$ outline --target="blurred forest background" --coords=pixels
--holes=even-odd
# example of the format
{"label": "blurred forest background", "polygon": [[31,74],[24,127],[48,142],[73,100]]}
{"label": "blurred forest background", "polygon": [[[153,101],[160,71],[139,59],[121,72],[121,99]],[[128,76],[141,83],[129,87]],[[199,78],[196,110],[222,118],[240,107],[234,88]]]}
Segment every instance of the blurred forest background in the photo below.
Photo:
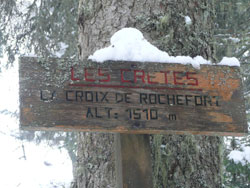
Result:
{"label": "blurred forest background", "polygon": [[[0,0],[0,57],[7,56],[8,62],[0,62],[0,73],[12,66],[16,58],[21,55],[31,55],[49,57],[65,57],[77,60],[78,56],[77,52],[78,32],[77,20],[78,0],[17,0]],[[246,109],[248,121],[250,122],[250,0],[215,0],[215,13],[216,17],[215,22],[214,46],[216,47],[217,63],[225,56],[238,58],[241,63],[241,67],[243,76],[244,93],[246,104]],[[250,161],[244,155],[250,154],[250,135],[241,138],[235,137],[224,137],[225,144],[224,159],[224,187],[243,188],[250,188]],[[43,140],[47,140],[50,145],[66,148],[71,158],[73,164],[76,162],[77,134],[70,132],[65,133],[61,132],[43,132],[21,131],[19,134],[15,135],[18,139],[32,141],[39,143]],[[18,118],[18,110],[15,112],[11,112],[6,109],[0,111],[3,114],[8,114],[14,117]]]}

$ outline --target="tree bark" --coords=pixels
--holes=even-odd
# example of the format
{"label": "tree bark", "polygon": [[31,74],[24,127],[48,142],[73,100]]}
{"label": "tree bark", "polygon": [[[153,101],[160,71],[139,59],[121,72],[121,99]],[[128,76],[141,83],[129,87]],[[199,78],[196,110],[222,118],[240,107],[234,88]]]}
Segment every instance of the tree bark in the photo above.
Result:
{"label": "tree bark", "polygon": [[[176,1],[170,0],[128,0],[124,1],[118,0],[80,0],[79,5],[79,16],[78,20],[79,30],[79,55],[80,59],[85,59],[96,50],[108,46],[110,38],[115,32],[124,27],[134,27],[143,32],[145,38],[160,49],[166,51],[171,55],[188,55],[193,57],[199,55],[207,59],[214,60],[213,37],[213,18],[214,14],[213,1],[207,0],[180,0]],[[222,181],[222,140],[218,137],[192,136],[162,135],[155,135],[151,137],[153,162],[153,168],[154,176],[153,180],[155,188],[164,187],[181,187],[194,188],[207,187],[212,188],[217,187],[221,187]],[[75,172],[75,187],[79,188],[112,187],[117,187],[116,184],[114,154],[114,134],[92,133],[79,133],[78,160],[77,168]],[[185,22],[186,15],[193,21],[190,24]]]}

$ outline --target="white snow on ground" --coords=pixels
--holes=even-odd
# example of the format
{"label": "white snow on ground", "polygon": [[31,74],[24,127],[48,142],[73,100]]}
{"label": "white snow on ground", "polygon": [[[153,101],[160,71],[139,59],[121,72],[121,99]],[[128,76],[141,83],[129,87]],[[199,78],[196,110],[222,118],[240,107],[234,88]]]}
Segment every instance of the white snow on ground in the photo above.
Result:
{"label": "white snow on ground", "polygon": [[[128,61],[151,62],[171,63],[188,64],[192,64],[192,66],[199,69],[201,64],[206,64],[210,65],[213,64],[209,61],[204,59],[203,57],[199,56],[193,58],[188,56],[169,56],[168,53],[160,50],[156,47],[151,44],[144,38],[142,33],[138,30],[134,28],[123,28],[115,33],[111,38],[110,42],[111,44],[110,46],[96,51],[93,55],[89,56],[90,60],[98,62],[103,62],[108,60],[119,61]],[[234,57],[231,61],[229,57],[227,62],[223,61],[218,65],[240,66],[239,61],[237,64]]]}
{"label": "white snow on ground", "polygon": [[[1,150],[0,159],[0,175],[1,179],[0,184],[0,188],[16,188],[14,187],[23,188],[51,188],[62,187],[69,188],[72,180],[72,164],[69,155],[65,149],[59,149],[55,147],[51,147],[44,143],[38,145],[34,143],[25,141],[18,140],[15,136],[19,134],[19,120],[6,113],[0,113],[0,146]],[[18,67],[16,62],[14,67],[0,73],[0,83],[1,87],[0,98],[0,111],[7,110],[11,112],[18,110]],[[26,159],[24,158],[23,147],[25,152]],[[7,60],[0,59],[2,62]]]}
{"label": "white snow on ground", "polygon": [[248,146],[242,146],[242,151],[236,150],[231,151],[229,155],[229,159],[231,159],[236,163],[241,163],[243,165],[247,164],[246,163],[246,162],[250,163],[250,147]]}

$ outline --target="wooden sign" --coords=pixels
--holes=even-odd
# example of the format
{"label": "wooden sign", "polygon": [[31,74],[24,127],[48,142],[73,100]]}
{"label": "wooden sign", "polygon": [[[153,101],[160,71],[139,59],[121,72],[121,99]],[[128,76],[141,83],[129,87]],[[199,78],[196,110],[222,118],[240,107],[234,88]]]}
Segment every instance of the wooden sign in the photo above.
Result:
{"label": "wooden sign", "polygon": [[20,78],[20,123],[22,129],[31,130],[65,130],[113,132],[140,134],[168,133],[185,134],[228,135],[242,135],[247,132],[247,126],[239,67],[217,66],[202,65],[200,69],[195,69],[190,65],[155,63],[123,62],[114,62],[96,63],[88,61],[84,62],[74,62],[70,60],[52,58],[48,60],[29,57],[21,57],[19,70]]}

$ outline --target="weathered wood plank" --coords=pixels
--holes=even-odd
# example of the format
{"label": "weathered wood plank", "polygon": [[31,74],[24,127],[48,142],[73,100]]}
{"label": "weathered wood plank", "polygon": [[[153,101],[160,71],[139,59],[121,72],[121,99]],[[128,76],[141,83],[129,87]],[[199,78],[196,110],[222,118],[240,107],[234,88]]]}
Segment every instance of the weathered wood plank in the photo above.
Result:
{"label": "weathered wood plank", "polygon": [[21,128],[31,130],[65,130],[114,132],[139,134],[168,133],[182,134],[231,135],[241,135],[247,132],[247,126],[239,67],[217,66],[210,66],[204,65],[198,70],[189,65],[154,63],[124,62],[108,62],[100,64],[92,62],[79,62],[73,62],[69,60],[52,58],[46,60],[37,58],[21,57],[19,71],[20,77],[20,120]]}
{"label": "weathered wood plank", "polygon": [[145,135],[122,134],[116,134],[116,144],[117,142],[116,150],[117,158],[116,156],[117,180],[117,186],[120,188],[136,188],[134,187],[153,188],[152,175],[152,168],[151,157],[150,142],[149,135],[143,134]]}

